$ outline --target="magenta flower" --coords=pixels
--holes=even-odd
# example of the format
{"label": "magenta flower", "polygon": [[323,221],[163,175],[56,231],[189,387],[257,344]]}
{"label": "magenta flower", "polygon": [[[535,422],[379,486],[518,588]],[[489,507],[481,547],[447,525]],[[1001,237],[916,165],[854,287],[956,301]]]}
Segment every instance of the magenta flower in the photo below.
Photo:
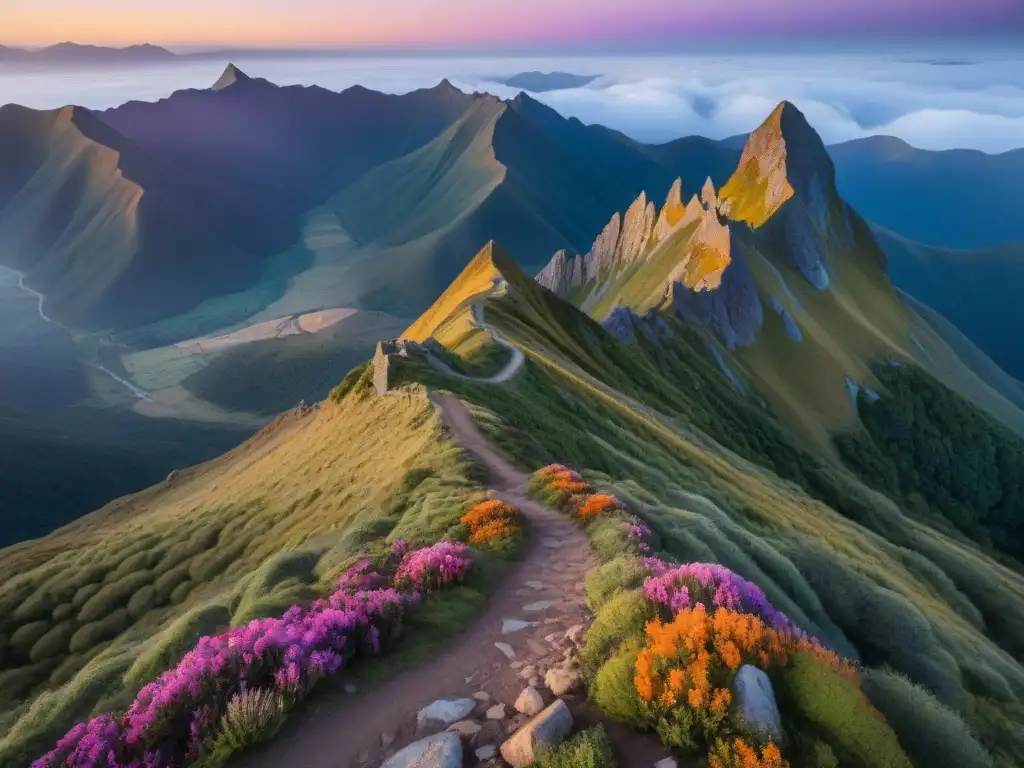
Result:
{"label": "magenta flower", "polygon": [[318,680],[336,674],[356,653],[379,653],[386,633],[408,607],[425,594],[449,584],[461,582],[472,563],[464,546],[445,542],[409,553],[403,541],[394,543],[391,554],[401,560],[393,579],[375,570],[370,560],[361,560],[339,579],[337,592],[308,606],[292,606],[279,618],[257,619],[216,636],[202,637],[175,667],[144,687],[120,719],[109,713],[75,725],[48,753],[31,764],[35,768],[179,768],[200,758],[205,745],[214,734],[231,697],[248,688],[276,687],[296,699],[304,697]]}

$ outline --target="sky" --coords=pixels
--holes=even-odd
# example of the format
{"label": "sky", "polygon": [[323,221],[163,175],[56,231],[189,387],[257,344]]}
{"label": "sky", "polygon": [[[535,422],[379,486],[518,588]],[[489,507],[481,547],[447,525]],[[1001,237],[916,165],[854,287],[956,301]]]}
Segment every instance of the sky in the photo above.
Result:
{"label": "sky", "polygon": [[0,44],[38,46],[69,40],[100,45],[123,45],[145,42],[170,46],[336,47],[501,48],[574,45],[584,46],[671,47],[704,40],[761,37],[797,38],[879,36],[935,37],[1024,34],[1024,0],[729,0],[471,0],[177,0],[0,0]]}

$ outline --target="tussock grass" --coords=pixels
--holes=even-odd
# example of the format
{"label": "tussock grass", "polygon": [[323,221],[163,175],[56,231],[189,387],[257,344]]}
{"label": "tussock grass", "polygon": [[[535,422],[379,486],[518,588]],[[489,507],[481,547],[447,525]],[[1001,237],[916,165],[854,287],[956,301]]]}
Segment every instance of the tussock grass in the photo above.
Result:
{"label": "tussock grass", "polygon": [[[387,538],[405,537],[415,544],[438,540],[460,517],[468,500],[479,491],[479,472],[453,444],[420,387],[395,397],[377,398],[354,387],[348,394],[313,411],[287,413],[239,448],[210,463],[182,471],[177,480],[116,501],[45,538],[3,551],[5,566],[0,581],[0,633],[0,687],[4,710],[17,714],[4,721],[6,737],[0,744],[0,763],[8,764],[14,755],[36,758],[78,718],[108,707],[124,707],[143,684],[177,662],[199,637],[255,617],[278,614],[294,602],[311,599],[327,589],[348,560]],[[452,592],[435,618],[419,617],[410,621],[438,622],[416,635],[429,650],[431,634],[446,626],[449,635],[479,611],[486,599],[478,584]]]}

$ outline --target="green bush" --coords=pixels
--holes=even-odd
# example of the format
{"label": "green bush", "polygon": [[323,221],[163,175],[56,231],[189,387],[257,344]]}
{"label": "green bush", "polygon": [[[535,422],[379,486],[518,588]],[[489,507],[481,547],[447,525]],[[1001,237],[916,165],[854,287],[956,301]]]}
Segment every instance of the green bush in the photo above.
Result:
{"label": "green bush", "polygon": [[232,755],[263,742],[274,736],[283,724],[290,703],[280,691],[267,689],[250,689],[234,696],[228,704],[217,734],[208,746],[208,753],[200,763],[202,768],[216,768],[225,764]]}
{"label": "green bush", "polygon": [[334,403],[340,403],[348,393],[354,389],[361,378],[372,368],[372,363],[370,361],[359,364],[346,373],[341,382],[331,390],[328,396],[329,400]]}
{"label": "green bush", "polygon": [[159,605],[158,594],[153,584],[147,584],[139,589],[131,598],[128,603],[127,609],[130,616],[134,619],[139,619],[151,610]]}
{"label": "green bush", "polygon": [[113,639],[132,624],[127,611],[123,608],[118,608],[97,621],[90,622],[80,627],[71,638],[69,648],[72,653],[76,653],[88,650],[103,642]]}
{"label": "green bush", "polygon": [[814,735],[832,748],[841,765],[853,768],[912,768],[910,761],[902,749],[896,735],[881,716],[872,711],[871,705],[857,685],[805,653],[797,653],[779,680],[779,699],[782,712],[795,722],[796,730]]}
{"label": "green bush", "polygon": [[149,571],[141,571],[124,576],[103,586],[83,604],[79,611],[78,618],[81,623],[97,622],[114,611],[125,606],[136,592],[151,581],[151,575]]}
{"label": "green bush", "polygon": [[592,610],[597,611],[610,599],[617,593],[623,590],[633,589],[641,586],[647,571],[636,557],[618,557],[587,573],[585,581],[585,588],[588,602]]}
{"label": "green bush", "polygon": [[32,662],[38,662],[59,656],[67,650],[71,638],[75,631],[75,624],[70,621],[64,621],[51,629],[32,645],[29,655]]}
{"label": "green bush", "polygon": [[613,597],[601,608],[587,632],[586,641],[580,656],[581,667],[586,677],[592,678],[602,664],[609,659],[624,642],[631,640],[642,641],[645,623],[654,616],[655,610],[637,589],[625,592],[620,592]]}
{"label": "green bush", "polygon": [[544,745],[538,751],[533,768],[616,768],[617,764],[603,727],[598,725],[574,735],[566,741],[554,747]]}
{"label": "green bush", "polygon": [[170,602],[175,605],[179,604],[185,600],[191,592],[195,585],[191,580],[185,580],[176,586],[172,592],[170,598]]}
{"label": "green bush", "polygon": [[610,717],[640,729],[645,729],[649,724],[644,713],[644,703],[637,693],[634,683],[636,657],[640,649],[639,643],[626,642],[617,653],[598,670],[589,692],[592,701],[604,713]]}
{"label": "green bush", "polygon": [[161,603],[169,602],[174,591],[177,586],[185,581],[189,580],[189,562],[186,561],[177,565],[162,573],[156,578],[153,585],[155,589],[157,597]]}
{"label": "green bush", "polygon": [[74,606],[70,603],[62,603],[53,609],[51,617],[54,621],[59,622],[72,618],[75,612]]}
{"label": "green bush", "polygon": [[126,682],[132,685],[140,685],[155,678],[175,664],[195,645],[199,638],[205,635],[213,635],[228,627],[231,616],[229,610],[224,606],[218,604],[205,606],[191,611],[180,617],[153,638],[149,646],[135,661],[129,669],[125,677]]}
{"label": "green bush", "polygon": [[79,608],[83,605],[102,588],[99,583],[91,583],[83,586],[77,590],[72,599],[72,604],[75,608]]}
{"label": "green bush", "polygon": [[10,639],[10,648],[22,658],[27,658],[31,649],[37,641],[41,638],[51,629],[52,625],[51,621],[36,621],[30,623],[24,624],[13,633]]}
{"label": "green bush", "polygon": [[902,746],[915,763],[933,768],[990,768],[992,760],[974,738],[970,730],[957,713],[942,704],[930,693],[901,675],[883,670],[867,670],[863,676],[862,688],[871,701],[882,713],[895,732]]}

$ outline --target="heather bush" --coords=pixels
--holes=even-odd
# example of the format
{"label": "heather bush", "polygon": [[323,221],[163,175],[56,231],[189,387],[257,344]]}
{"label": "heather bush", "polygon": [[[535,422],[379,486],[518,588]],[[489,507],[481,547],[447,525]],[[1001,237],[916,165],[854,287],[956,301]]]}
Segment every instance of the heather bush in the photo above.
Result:
{"label": "heather bush", "polygon": [[128,614],[134,619],[140,618],[153,609],[159,606],[159,596],[155,588],[152,584],[147,584],[139,589],[131,598],[128,603],[127,608]]}
{"label": "heather bush", "polygon": [[131,619],[125,609],[120,608],[104,616],[100,620],[88,623],[79,627],[72,636],[69,643],[69,650],[73,653],[86,651],[103,642],[111,640],[121,633],[131,625]]}
{"label": "heather bush", "polygon": [[895,732],[901,745],[916,765],[922,765],[931,768],[991,768],[992,759],[977,742],[970,730],[957,713],[942,704],[930,693],[901,675],[889,671],[872,669],[863,674],[862,688],[875,707],[879,709]]}
{"label": "heather bush", "polygon": [[853,768],[912,768],[911,762],[902,749],[896,735],[883,718],[871,705],[854,680],[821,663],[808,653],[795,653],[790,665],[780,677],[776,692],[781,709],[798,730],[817,736],[832,748],[841,765]]}
{"label": "heather bush", "polygon": [[617,764],[603,727],[598,725],[572,735],[569,739],[554,747],[541,745],[532,768],[616,768]]}
{"label": "heather bush", "polygon": [[75,624],[70,621],[65,621],[53,627],[33,644],[29,656],[30,660],[35,663],[43,660],[56,657],[65,652],[68,648],[70,640],[75,631]]}
{"label": "heather bush", "polygon": [[467,538],[470,544],[486,547],[501,552],[510,552],[518,545],[522,536],[522,529],[519,520],[518,509],[497,499],[488,499],[473,506],[459,520],[460,526],[465,526]]}
{"label": "heather bush", "polygon": [[140,589],[151,582],[151,574],[147,570],[126,575],[103,586],[81,606],[78,615],[78,620],[83,623],[93,622],[101,619],[115,610],[126,606],[133,595]]}
{"label": "heather bush", "polygon": [[197,608],[181,616],[154,637],[128,670],[125,679],[131,686],[138,686],[154,678],[177,663],[185,654],[203,635],[213,635],[228,628],[231,616],[227,608],[217,603]]}
{"label": "heather bush", "polygon": [[45,587],[26,598],[14,612],[12,618],[17,622],[23,624],[50,617],[55,607],[73,597],[75,593],[75,588],[69,585]]}
{"label": "heather bush", "polygon": [[195,586],[194,582],[190,579],[186,579],[176,586],[171,593],[170,600],[171,604],[177,605],[185,601]]}
{"label": "heather bush", "polygon": [[226,763],[233,754],[261,743],[273,737],[283,724],[288,710],[288,699],[281,691],[273,689],[247,689],[235,695],[228,703],[216,734],[206,746],[206,753],[198,764],[203,768],[215,768]]}
{"label": "heather bush", "polygon": [[[343,575],[334,594],[305,607],[293,606],[280,619],[258,619],[219,635],[203,635],[176,665],[142,688],[123,716],[104,714],[72,727],[52,751],[32,764],[37,768],[54,768],[64,762],[85,768],[99,767],[98,755],[111,755],[121,764],[139,766],[159,760],[161,764],[178,765],[200,761],[212,745],[218,750],[211,759],[220,760],[234,747],[248,744],[273,730],[275,707],[250,706],[242,696],[246,690],[269,689],[286,702],[305,697],[320,678],[334,674],[357,654],[376,654],[400,627],[404,608],[428,593],[462,580],[472,564],[463,545],[445,542],[412,552],[399,540],[380,559],[387,570],[377,571],[369,560],[361,561]],[[128,678],[140,677],[170,655],[166,646],[127,673]],[[183,638],[198,629],[188,625],[177,628],[172,637]],[[268,568],[269,575],[287,571],[282,562]],[[79,633],[72,638],[72,651]]]}

